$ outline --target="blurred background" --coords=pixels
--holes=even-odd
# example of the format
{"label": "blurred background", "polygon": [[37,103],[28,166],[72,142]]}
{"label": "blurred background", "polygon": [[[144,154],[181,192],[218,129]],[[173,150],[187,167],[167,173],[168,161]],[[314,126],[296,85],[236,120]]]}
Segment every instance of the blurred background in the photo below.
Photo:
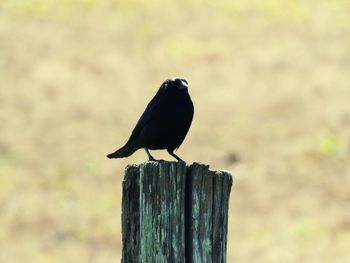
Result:
{"label": "blurred background", "polygon": [[[0,262],[79,263],[119,262],[121,253],[121,185],[125,166],[129,163],[140,163],[147,159],[143,150],[126,159],[112,161],[105,158],[106,154],[123,145],[146,105],[164,80],[173,76],[182,76],[188,80],[195,107],[195,118],[187,138],[177,153],[190,164],[195,161],[210,164],[212,169],[224,168],[231,171],[235,178],[230,202],[228,262],[350,262],[350,0],[276,0],[228,1],[191,0],[187,1],[95,0],[0,0]],[[153,153],[156,158],[173,159],[159,150]]]}

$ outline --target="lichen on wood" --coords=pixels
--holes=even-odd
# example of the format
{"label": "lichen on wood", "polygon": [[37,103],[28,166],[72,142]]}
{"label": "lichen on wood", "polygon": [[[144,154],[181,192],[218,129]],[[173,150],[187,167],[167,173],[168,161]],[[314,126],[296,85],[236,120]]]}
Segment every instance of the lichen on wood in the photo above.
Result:
{"label": "lichen on wood", "polygon": [[123,263],[147,263],[151,262],[160,263],[194,263],[205,262],[226,263],[228,202],[232,183],[232,177],[227,171],[210,171],[209,166],[197,163],[188,166],[183,162],[162,162],[146,162],[140,165],[127,167],[123,184],[122,226],[123,230]]}

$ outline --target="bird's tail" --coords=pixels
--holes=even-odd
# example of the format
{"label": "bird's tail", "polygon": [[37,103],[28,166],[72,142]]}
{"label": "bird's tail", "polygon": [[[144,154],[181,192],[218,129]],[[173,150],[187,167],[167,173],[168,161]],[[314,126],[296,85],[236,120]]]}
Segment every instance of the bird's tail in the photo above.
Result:
{"label": "bird's tail", "polygon": [[138,148],[133,147],[129,144],[127,143],[126,145],[114,152],[107,155],[107,157],[111,159],[114,158],[122,158],[127,157],[133,154]]}

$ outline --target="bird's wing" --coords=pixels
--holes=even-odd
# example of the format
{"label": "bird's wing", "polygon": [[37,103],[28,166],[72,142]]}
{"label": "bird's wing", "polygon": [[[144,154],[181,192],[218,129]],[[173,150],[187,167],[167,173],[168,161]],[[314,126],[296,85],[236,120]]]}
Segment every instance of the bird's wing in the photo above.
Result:
{"label": "bird's wing", "polygon": [[139,134],[143,128],[147,123],[161,114],[160,108],[159,107],[161,99],[162,94],[158,92],[149,103],[137,123],[131,135],[130,139]]}

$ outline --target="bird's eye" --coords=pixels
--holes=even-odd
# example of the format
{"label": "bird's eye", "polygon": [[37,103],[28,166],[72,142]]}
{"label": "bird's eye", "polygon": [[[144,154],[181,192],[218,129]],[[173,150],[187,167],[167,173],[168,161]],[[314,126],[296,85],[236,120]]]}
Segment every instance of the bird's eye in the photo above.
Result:
{"label": "bird's eye", "polygon": [[175,84],[176,86],[180,86],[182,83],[183,82],[179,79],[176,79]]}

